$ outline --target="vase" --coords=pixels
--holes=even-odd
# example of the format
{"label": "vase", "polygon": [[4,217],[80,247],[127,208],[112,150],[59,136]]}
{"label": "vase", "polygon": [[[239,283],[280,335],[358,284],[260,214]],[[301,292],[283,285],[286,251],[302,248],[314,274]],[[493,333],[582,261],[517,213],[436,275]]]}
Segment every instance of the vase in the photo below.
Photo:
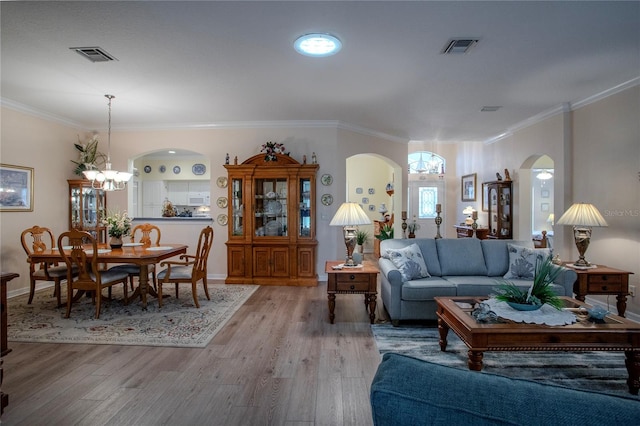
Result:
{"label": "vase", "polygon": [[415,234],[416,233],[410,232],[409,233],[408,238],[414,238],[416,237]]}
{"label": "vase", "polygon": [[518,303],[507,301],[506,303],[513,308],[519,311],[532,311],[540,309],[543,305],[525,304]]}
{"label": "vase", "polygon": [[120,237],[111,236],[109,243],[110,247],[113,249],[117,249],[122,248],[123,242],[121,235]]}

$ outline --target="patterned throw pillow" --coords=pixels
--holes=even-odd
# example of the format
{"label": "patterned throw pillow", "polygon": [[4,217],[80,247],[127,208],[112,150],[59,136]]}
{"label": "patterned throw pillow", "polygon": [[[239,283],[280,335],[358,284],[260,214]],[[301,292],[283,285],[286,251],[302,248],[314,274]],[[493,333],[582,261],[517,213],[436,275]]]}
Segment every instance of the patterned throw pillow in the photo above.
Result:
{"label": "patterned throw pillow", "polygon": [[536,261],[539,263],[548,257],[551,253],[549,249],[536,249],[510,244],[508,244],[509,262],[509,268],[507,272],[504,276],[505,279],[512,279],[533,280],[535,275]]}
{"label": "patterned throw pillow", "polygon": [[386,254],[393,264],[400,272],[403,278],[403,281],[409,281],[416,278],[423,278],[430,277],[428,270],[420,249],[418,245],[414,243],[402,249],[388,249]]}

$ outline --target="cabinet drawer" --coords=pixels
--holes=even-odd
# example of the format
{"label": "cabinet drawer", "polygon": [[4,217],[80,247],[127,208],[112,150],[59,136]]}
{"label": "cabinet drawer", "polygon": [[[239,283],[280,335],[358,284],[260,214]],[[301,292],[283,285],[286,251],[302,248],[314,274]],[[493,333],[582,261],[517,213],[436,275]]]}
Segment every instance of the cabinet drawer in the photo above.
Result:
{"label": "cabinet drawer", "polygon": [[368,291],[369,289],[370,278],[369,274],[358,274],[345,273],[341,274],[337,274],[336,281],[336,291]]}
{"label": "cabinet drawer", "polygon": [[615,293],[620,293],[623,289],[622,276],[618,275],[595,275],[589,277],[588,288],[588,293],[600,293],[604,292]]}
{"label": "cabinet drawer", "polygon": [[622,283],[622,275],[611,275],[602,274],[598,275],[593,275],[589,276],[589,284],[595,284],[599,285],[601,284],[605,285],[607,284],[614,285],[618,285]]}

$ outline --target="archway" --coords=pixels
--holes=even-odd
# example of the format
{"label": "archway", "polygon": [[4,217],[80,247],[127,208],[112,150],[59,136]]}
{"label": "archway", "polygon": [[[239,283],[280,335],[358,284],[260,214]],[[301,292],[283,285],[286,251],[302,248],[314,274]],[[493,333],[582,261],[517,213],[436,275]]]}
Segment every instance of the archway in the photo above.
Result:
{"label": "archway", "polygon": [[554,207],[555,173],[554,159],[545,154],[531,155],[521,166],[519,176],[519,184],[520,198],[519,203],[520,211],[518,223],[520,239],[527,239],[540,236],[544,229],[547,233],[551,245],[553,241],[553,228],[555,220]]}

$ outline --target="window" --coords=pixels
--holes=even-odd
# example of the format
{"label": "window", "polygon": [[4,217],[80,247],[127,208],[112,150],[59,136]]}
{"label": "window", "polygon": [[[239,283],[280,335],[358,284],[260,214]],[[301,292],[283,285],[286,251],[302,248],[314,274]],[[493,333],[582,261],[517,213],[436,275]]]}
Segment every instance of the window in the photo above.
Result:
{"label": "window", "polygon": [[418,219],[428,219],[436,217],[436,205],[438,202],[438,198],[437,196],[438,192],[437,187],[433,186],[424,186],[418,188],[418,193],[419,197],[418,202]]}
{"label": "window", "polygon": [[444,174],[445,168],[445,162],[444,158],[432,152],[426,151],[415,152],[408,155],[408,161],[409,173],[434,174]]}

